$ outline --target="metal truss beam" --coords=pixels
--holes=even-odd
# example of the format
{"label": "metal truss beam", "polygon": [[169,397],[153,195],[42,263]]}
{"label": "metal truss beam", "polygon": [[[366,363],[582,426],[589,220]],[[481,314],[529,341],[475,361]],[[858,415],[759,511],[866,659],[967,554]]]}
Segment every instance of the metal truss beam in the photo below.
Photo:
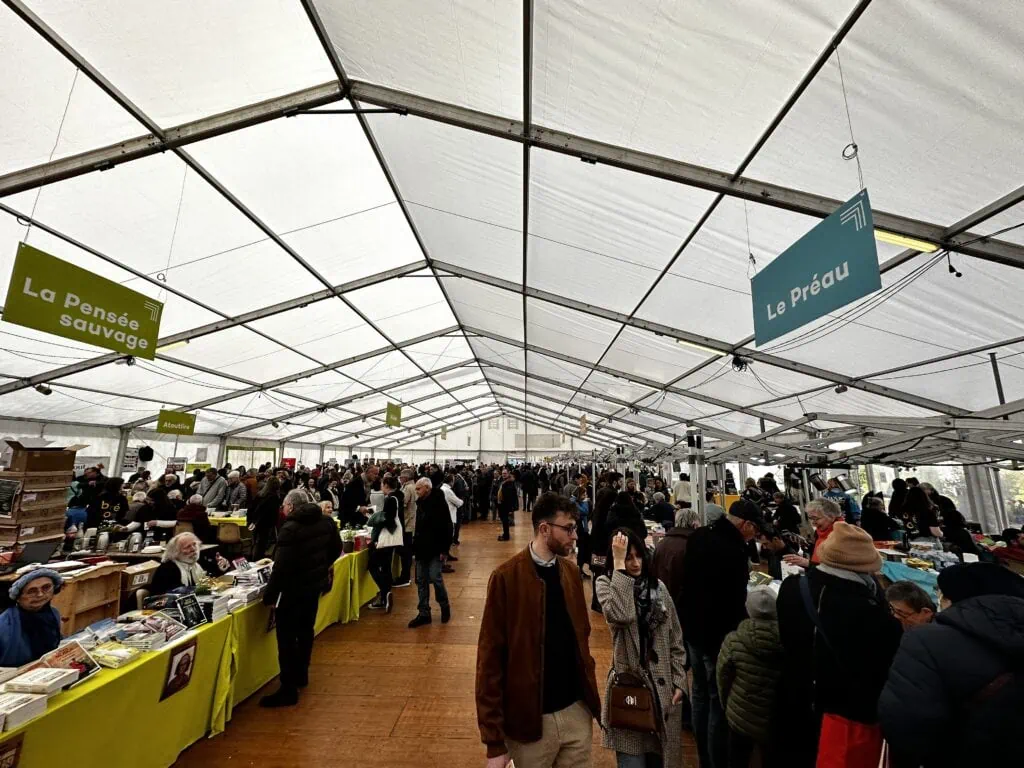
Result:
{"label": "metal truss beam", "polygon": [[[398,428],[397,433],[417,434],[421,435],[435,426],[445,423],[445,417],[436,416],[429,414],[423,413],[419,415],[425,417],[426,421],[413,424],[404,424]],[[373,418],[381,424],[358,430],[354,430],[342,436],[328,440],[322,444],[326,447],[331,447],[348,443],[359,434],[377,430],[386,426],[381,415],[385,411],[380,411]],[[487,397],[492,402],[477,404],[474,408],[486,407],[493,404],[493,395],[489,392],[463,401],[468,404]],[[378,439],[384,438],[386,433],[374,437]],[[446,406],[446,410],[456,406]],[[352,421],[359,421],[363,419],[357,419]],[[455,415],[449,413],[449,417]]]}
{"label": "metal truss beam", "polygon": [[[520,409],[528,413],[532,411],[538,412],[555,423],[577,426],[571,417],[564,415],[561,411],[531,402],[527,402],[525,406],[510,395],[499,395],[499,403],[504,406]],[[595,427],[594,432],[609,439],[629,442],[635,440],[644,443],[644,439],[637,434],[617,430],[603,424],[600,428]],[[496,382],[496,386],[505,387],[519,394],[524,393],[521,388],[511,387],[500,382]],[[550,397],[544,397],[543,399],[562,405],[565,404]],[[580,409],[587,413],[596,413],[604,418],[608,416],[586,409]],[[535,396],[535,392],[530,395]]]}
{"label": "metal truss beam", "polygon": [[[577,439],[608,449],[615,447],[609,440],[614,439],[607,436],[590,436],[590,432],[585,435],[563,426],[556,422],[547,422],[539,416],[531,416],[528,411],[523,411],[521,406],[515,405],[506,405],[507,413],[520,420],[551,431],[568,434]],[[643,445],[637,445],[625,440],[632,449],[640,449]],[[553,449],[532,449],[536,450],[555,450]],[[524,452],[530,449],[523,449]]]}
{"label": "metal truss beam", "polygon": [[[295,439],[322,431],[330,431],[339,426],[361,420],[364,416],[361,414],[354,417],[339,421],[295,434],[290,439]],[[404,402],[404,406],[412,406],[438,396],[440,393],[430,393]],[[484,379],[477,379],[472,381],[449,388],[452,392],[484,383]],[[367,416],[378,416],[386,414],[386,408],[378,410],[366,415]],[[330,444],[337,441],[324,442],[325,445]]]}
{"label": "metal truss beam", "polygon": [[[162,128],[114,86],[93,66],[44,22],[27,8],[21,0],[3,0],[52,46],[68,59],[118,104],[140,122],[156,137],[162,141],[166,141],[166,135]],[[333,286],[277,233],[222,184],[180,145],[171,150],[245,217],[327,289],[331,290]],[[395,345],[393,340],[365,314],[342,294],[336,294],[337,298],[363,321],[410,361],[423,375],[432,380],[444,391],[444,386],[406,352]],[[306,354],[299,353],[315,362],[321,362]]]}
{"label": "metal truss beam", "polygon": [[[887,387],[745,347],[738,347],[723,341],[634,317],[528,286],[526,291],[531,297],[586,314],[635,327],[658,335],[681,340],[726,354],[736,354],[746,359],[844,385],[948,415],[967,415],[967,410]],[[435,265],[457,277],[465,278],[516,293],[522,290],[519,285],[508,280],[447,263],[435,262]],[[628,403],[623,407],[633,407],[634,403]],[[774,422],[778,417],[770,417]]]}
{"label": "metal truss beam", "polygon": [[622,371],[600,364],[596,364],[555,351],[524,342],[471,326],[465,326],[465,330],[478,336],[521,348],[538,354],[629,381],[656,390],[637,400],[643,400],[658,392],[665,391],[687,398],[714,405],[731,411],[735,411],[776,423],[780,423],[780,416],[733,403],[708,395],[691,391],[681,387],[673,387],[645,377]]}
{"label": "metal truss beam", "polygon": [[[388,346],[363,353],[328,364],[325,364],[266,382],[249,382],[245,389],[235,390],[185,406],[184,411],[197,410],[255,392],[271,390],[296,381],[330,371],[390,352],[392,348]],[[449,328],[401,342],[405,346],[410,346],[450,332]],[[132,429],[158,419],[158,413],[121,425],[123,428]],[[331,401],[336,404],[315,402],[314,406],[301,412],[306,413],[323,408],[332,408],[351,401],[343,398],[343,401]],[[298,397],[285,390],[281,390],[280,394],[292,397]],[[162,358],[178,364],[190,365],[171,358]],[[376,390],[372,389],[355,397],[374,394]],[[353,382],[365,386],[351,377],[345,376]],[[216,375],[224,375],[209,369],[201,369],[207,370]],[[282,419],[291,417],[282,414]],[[227,437],[238,432],[228,433]]]}
{"label": "metal truss beam", "polygon": [[[326,403],[322,406],[305,408],[260,421],[247,427],[225,433],[226,438],[236,434],[265,426],[276,421],[284,421],[316,411],[332,408],[367,396],[378,395],[389,397],[387,391],[424,380],[422,375],[416,375],[405,379],[390,383],[383,388],[371,387],[366,391]],[[449,365],[435,370],[433,374],[438,375],[443,373],[473,364],[474,360],[467,360]],[[356,379],[352,380],[364,386],[369,386]],[[405,405],[400,400],[399,405]],[[442,394],[439,392],[434,395]]]}

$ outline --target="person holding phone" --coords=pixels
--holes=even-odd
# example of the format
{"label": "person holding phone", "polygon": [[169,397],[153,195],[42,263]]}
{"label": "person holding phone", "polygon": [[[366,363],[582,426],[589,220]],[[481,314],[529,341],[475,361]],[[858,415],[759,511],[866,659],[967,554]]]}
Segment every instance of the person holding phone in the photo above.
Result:
{"label": "person holding phone", "polygon": [[[603,746],[616,751],[618,768],[682,768],[681,726],[681,705],[686,677],[682,632],[673,601],[665,585],[654,576],[651,560],[644,541],[630,528],[618,528],[612,535],[606,562],[612,566],[608,573],[599,577],[596,582],[598,597],[612,635],[613,657],[602,713]],[[651,733],[614,726],[610,713],[613,687],[619,675],[629,673],[639,678],[650,691],[656,717],[657,732]]]}

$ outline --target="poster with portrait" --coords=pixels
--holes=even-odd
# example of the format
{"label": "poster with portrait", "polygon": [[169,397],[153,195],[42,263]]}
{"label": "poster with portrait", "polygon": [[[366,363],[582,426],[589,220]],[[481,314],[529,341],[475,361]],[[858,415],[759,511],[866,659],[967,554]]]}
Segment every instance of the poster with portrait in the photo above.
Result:
{"label": "poster with portrait", "polygon": [[10,739],[0,746],[0,768],[17,768],[19,763],[23,745],[24,734],[20,734]]}
{"label": "poster with portrait", "polygon": [[197,641],[195,637],[170,649],[168,669],[161,697],[161,701],[177,693],[189,685],[195,665],[195,658],[197,650]]}

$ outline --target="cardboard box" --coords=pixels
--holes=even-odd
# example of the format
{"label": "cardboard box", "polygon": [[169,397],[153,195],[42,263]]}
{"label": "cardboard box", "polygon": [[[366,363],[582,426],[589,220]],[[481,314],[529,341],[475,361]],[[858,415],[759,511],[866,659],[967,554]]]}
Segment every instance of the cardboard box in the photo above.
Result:
{"label": "cardboard box", "polygon": [[34,521],[27,523],[16,523],[12,524],[0,523],[0,546],[11,546],[15,544],[53,539],[64,539],[64,528],[66,516],[62,513],[60,517],[47,520]]}
{"label": "cardboard box", "polygon": [[56,446],[42,439],[32,439],[26,438],[21,440],[7,439],[3,441],[7,446],[0,457],[0,462],[7,470],[23,472],[44,472],[73,471],[76,452],[87,445]]}
{"label": "cardboard box", "polygon": [[58,489],[65,492],[74,478],[73,473],[69,471],[49,472],[28,472],[0,471],[0,480],[11,480],[21,482],[22,490],[26,492]]}
{"label": "cardboard box", "polygon": [[127,566],[121,573],[121,591],[128,592],[147,587],[151,584],[153,575],[161,563],[154,561],[147,561]]}

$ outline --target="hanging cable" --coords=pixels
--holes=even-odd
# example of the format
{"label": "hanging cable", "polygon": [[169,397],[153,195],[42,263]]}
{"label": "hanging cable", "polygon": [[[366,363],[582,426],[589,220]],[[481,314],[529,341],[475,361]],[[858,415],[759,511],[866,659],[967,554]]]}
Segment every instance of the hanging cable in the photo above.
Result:
{"label": "hanging cable", "polygon": [[[189,169],[188,165],[183,163],[184,171],[179,193],[174,223],[171,236],[165,268],[163,272],[157,274],[157,280],[167,284],[167,274],[170,268],[176,235],[180,220],[185,188]],[[164,301],[167,294],[166,288],[161,288],[158,294],[157,300]]]}
{"label": "hanging cable", "polygon": [[850,143],[845,146],[841,154],[845,160],[855,160],[857,168],[859,187],[862,191],[865,188],[863,172],[859,155],[859,148],[854,136],[852,121],[843,71],[839,46],[837,44],[835,51],[839,70],[841,89],[844,102],[850,136]]}
{"label": "hanging cable", "polygon": [[[69,111],[71,101],[79,72],[76,67],[73,77],[70,89],[58,128],[54,143],[48,158],[48,162],[52,161],[60,140],[64,124]],[[26,224],[26,231],[22,242],[28,243],[29,236],[39,200],[41,194],[42,186],[37,188],[35,197],[29,218]]]}
{"label": "hanging cable", "polygon": [[750,236],[749,217],[747,203],[745,199],[743,203],[745,221],[746,237],[746,241],[748,254],[747,273],[747,278],[750,280],[757,270],[757,263],[752,251]]}

